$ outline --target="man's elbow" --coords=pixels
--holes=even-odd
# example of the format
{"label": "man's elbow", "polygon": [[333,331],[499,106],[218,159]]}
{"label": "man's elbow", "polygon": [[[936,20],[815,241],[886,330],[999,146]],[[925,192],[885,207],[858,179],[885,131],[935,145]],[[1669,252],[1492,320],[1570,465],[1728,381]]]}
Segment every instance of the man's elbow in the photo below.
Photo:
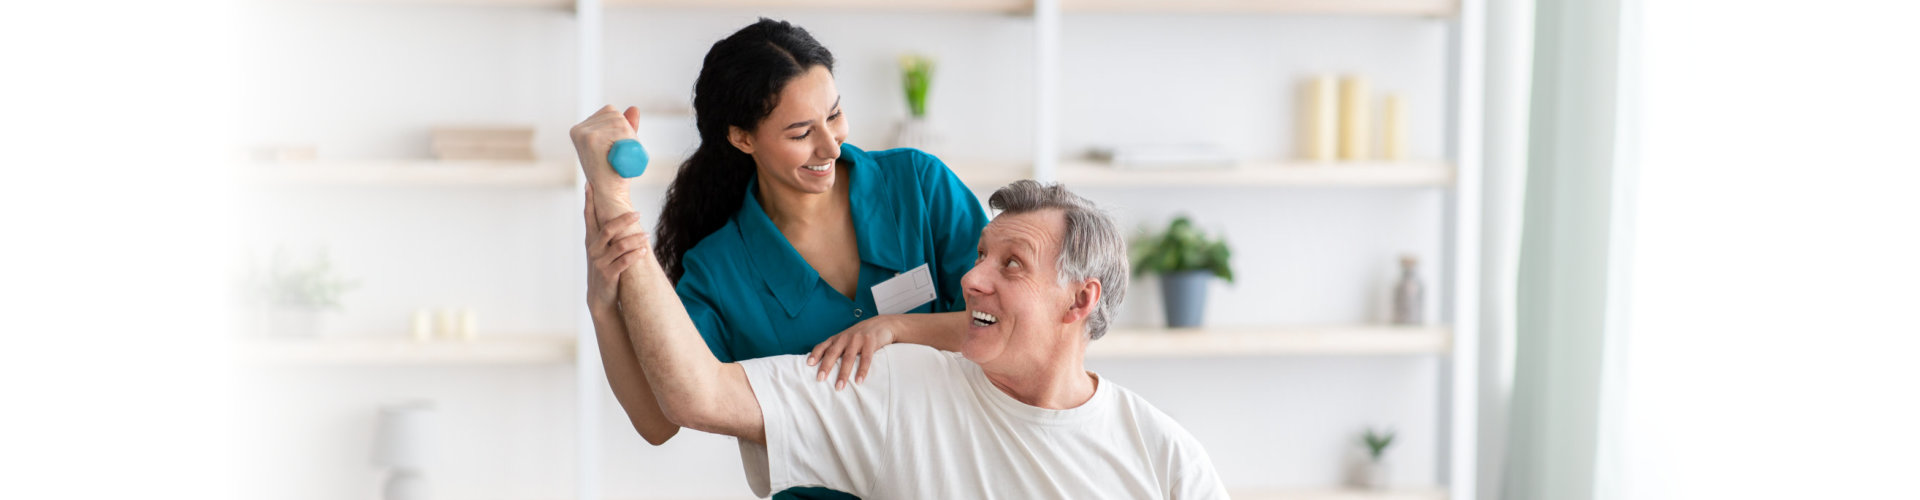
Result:
{"label": "man's elbow", "polygon": [[698,401],[681,400],[676,398],[674,399],[664,399],[660,401],[663,414],[670,423],[678,427],[692,428],[698,430],[702,428],[698,425],[708,417],[704,414],[709,410],[702,409]]}
{"label": "man's elbow", "polygon": [[666,422],[651,425],[634,420],[633,425],[637,433],[649,444],[653,446],[660,446],[677,434],[679,426]]}
{"label": "man's elbow", "polygon": [[676,426],[712,433],[720,433],[726,418],[723,408],[714,402],[694,400],[674,402],[670,404],[663,403],[663,411],[668,420]]}

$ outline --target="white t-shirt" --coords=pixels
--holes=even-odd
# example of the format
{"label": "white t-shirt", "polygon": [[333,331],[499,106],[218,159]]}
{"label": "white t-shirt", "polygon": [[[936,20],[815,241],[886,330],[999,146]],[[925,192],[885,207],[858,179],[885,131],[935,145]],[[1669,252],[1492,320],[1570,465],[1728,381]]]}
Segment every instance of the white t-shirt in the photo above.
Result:
{"label": "white t-shirt", "polygon": [[1133,393],[1101,378],[1091,399],[1075,409],[1053,410],[1024,405],[990,384],[979,366],[958,354],[910,344],[896,344],[877,351],[867,380],[835,392],[832,382],[816,381],[817,368],[806,365],[804,356],[787,355],[741,361],[766,421],[766,446],[739,441],[751,491],[760,498],[791,487],[822,486],[872,500],[952,498],[987,499],[1095,498],[1164,499],[1228,498],[1203,447],[1176,422]]}

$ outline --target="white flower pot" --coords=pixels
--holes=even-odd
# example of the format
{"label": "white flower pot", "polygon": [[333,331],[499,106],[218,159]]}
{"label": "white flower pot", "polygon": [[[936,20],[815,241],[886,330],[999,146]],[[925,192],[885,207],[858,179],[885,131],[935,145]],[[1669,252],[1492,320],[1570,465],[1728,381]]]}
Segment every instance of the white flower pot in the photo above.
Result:
{"label": "white flower pot", "polygon": [[1351,485],[1358,488],[1380,491],[1390,489],[1391,483],[1391,469],[1389,463],[1383,460],[1362,459],[1354,464]]}
{"label": "white flower pot", "polygon": [[920,149],[924,151],[938,150],[942,139],[925,117],[910,117],[901,121],[895,130],[894,147]]}
{"label": "white flower pot", "polygon": [[276,337],[286,337],[309,338],[318,336],[321,326],[324,310],[314,308],[291,306],[272,306],[267,309],[267,334]]}

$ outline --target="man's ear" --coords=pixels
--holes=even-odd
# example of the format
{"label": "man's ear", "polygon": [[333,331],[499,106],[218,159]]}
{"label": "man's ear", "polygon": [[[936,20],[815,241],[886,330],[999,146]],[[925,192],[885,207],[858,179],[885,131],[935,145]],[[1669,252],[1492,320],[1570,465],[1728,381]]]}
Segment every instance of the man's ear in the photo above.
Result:
{"label": "man's ear", "polygon": [[1064,323],[1071,323],[1081,321],[1090,316],[1098,304],[1103,293],[1103,288],[1098,279],[1090,278],[1080,283],[1073,292],[1072,302],[1062,319]]}
{"label": "man's ear", "polygon": [[751,133],[736,126],[729,126],[728,137],[729,142],[735,147],[744,153],[752,155],[754,151],[753,139]]}

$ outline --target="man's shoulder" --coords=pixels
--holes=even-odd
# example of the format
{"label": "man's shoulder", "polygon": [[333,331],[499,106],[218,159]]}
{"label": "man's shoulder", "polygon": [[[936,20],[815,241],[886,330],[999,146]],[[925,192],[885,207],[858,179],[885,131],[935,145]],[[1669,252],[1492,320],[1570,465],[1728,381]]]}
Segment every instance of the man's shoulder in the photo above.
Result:
{"label": "man's shoulder", "polygon": [[1202,443],[1173,418],[1147,402],[1144,398],[1116,384],[1110,387],[1118,400],[1121,418],[1132,423],[1140,446],[1152,467],[1171,480],[1166,486],[1179,498],[1227,498],[1216,470]]}
{"label": "man's shoulder", "polygon": [[[927,380],[942,380],[959,369],[968,361],[956,354],[917,344],[895,343],[876,350],[867,381],[853,385],[862,389],[873,389],[876,384],[902,379],[911,380],[910,384],[925,384]],[[805,355],[793,354],[742,360],[738,362],[746,368],[751,378],[791,380],[796,384],[815,383],[813,376],[817,371],[817,366],[807,365]],[[833,383],[819,382],[820,387],[832,388]]]}
{"label": "man's shoulder", "polygon": [[1179,422],[1156,407],[1143,397],[1119,384],[1102,377],[1101,384],[1111,384],[1106,388],[1113,391],[1117,409],[1116,417],[1121,417],[1136,424],[1136,430],[1147,444],[1164,447],[1199,450],[1199,442]]}
{"label": "man's shoulder", "polygon": [[875,351],[876,361],[885,361],[895,371],[904,373],[911,372],[922,374],[944,373],[963,367],[968,361],[958,353],[939,350],[928,346],[908,343],[895,343],[881,348]]}

